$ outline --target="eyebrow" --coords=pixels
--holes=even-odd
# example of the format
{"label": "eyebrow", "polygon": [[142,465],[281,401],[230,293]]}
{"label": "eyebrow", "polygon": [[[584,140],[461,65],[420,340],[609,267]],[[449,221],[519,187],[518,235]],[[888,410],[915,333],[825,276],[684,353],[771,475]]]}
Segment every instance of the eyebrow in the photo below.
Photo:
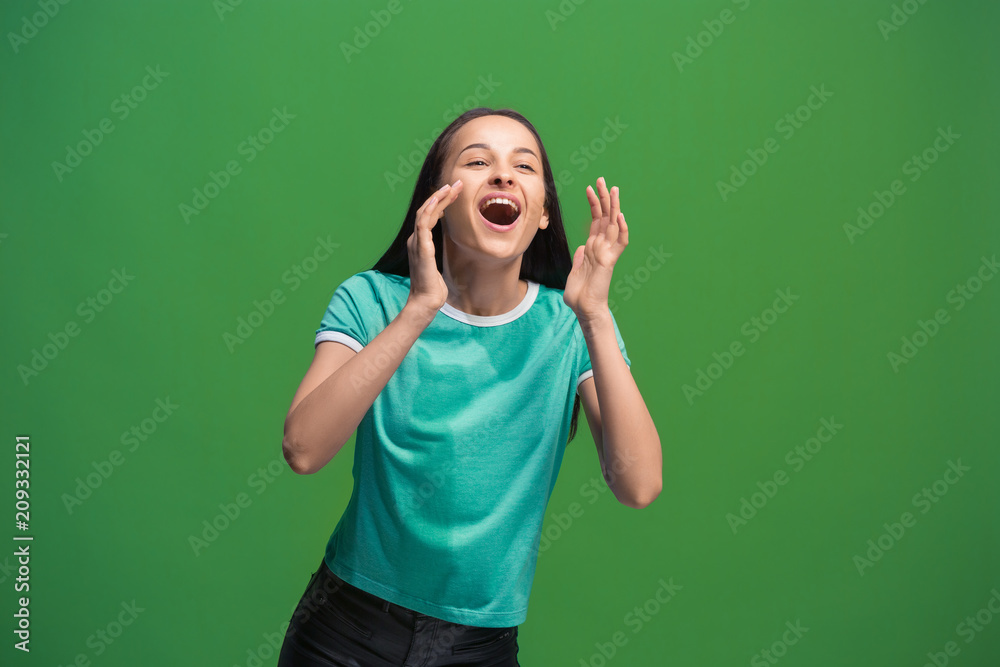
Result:
{"label": "eyebrow", "polygon": [[[460,151],[458,155],[460,155],[465,151],[474,148],[480,148],[488,150],[492,150],[488,144],[480,143],[475,143],[469,145]],[[539,159],[537,154],[531,149],[524,147],[518,147],[512,150],[515,153],[526,153],[530,154],[536,158]]]}

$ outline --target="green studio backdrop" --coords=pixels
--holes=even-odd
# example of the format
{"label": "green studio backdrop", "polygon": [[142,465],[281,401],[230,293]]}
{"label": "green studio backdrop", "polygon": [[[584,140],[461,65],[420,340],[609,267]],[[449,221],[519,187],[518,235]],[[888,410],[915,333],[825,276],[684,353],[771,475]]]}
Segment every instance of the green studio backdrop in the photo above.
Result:
{"label": "green studio backdrop", "polygon": [[[441,2],[67,2],[18,0],[3,3],[0,268],[3,284],[3,548],[0,552],[4,665],[273,665],[279,637],[351,494],[353,439],[322,472],[298,477],[282,460],[283,416],[312,357],[314,332],[337,284],[374,263],[397,232],[428,145],[453,117],[470,106],[512,107],[535,122],[552,161],[572,248],[584,243],[589,222],[585,188],[602,175],[620,188],[631,241],[615,269],[610,301],[664,448],[663,493],[646,509],[627,508],[606,491],[586,420],[568,449],[547,514],[519,657],[523,665],[1000,665],[1000,546],[998,542],[998,303],[998,5],[985,2],[571,1],[512,4]],[[30,460],[27,530],[16,524],[17,460]],[[28,596],[30,654],[16,649],[21,601]],[[30,457],[17,459],[18,437],[27,437]],[[16,551],[28,546],[29,562],[21,572]]]}

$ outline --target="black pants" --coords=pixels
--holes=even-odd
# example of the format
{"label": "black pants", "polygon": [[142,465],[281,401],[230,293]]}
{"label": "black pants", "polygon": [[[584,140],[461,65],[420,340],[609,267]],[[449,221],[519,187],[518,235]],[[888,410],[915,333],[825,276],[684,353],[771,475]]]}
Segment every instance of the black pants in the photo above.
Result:
{"label": "black pants", "polygon": [[290,622],[279,656],[278,667],[428,667],[464,665],[470,667],[518,667],[517,627],[493,628],[457,624],[405,608],[355,587],[336,576],[322,560],[320,566],[312,576]]}

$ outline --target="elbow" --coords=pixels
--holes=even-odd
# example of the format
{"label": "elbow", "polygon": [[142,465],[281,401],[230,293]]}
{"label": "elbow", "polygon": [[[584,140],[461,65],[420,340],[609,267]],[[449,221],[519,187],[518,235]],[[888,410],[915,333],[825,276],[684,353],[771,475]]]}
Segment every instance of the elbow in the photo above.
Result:
{"label": "elbow", "polygon": [[312,462],[308,460],[301,450],[293,445],[286,435],[282,441],[282,452],[285,459],[291,469],[296,473],[301,475],[312,474],[320,470]]}
{"label": "elbow", "polygon": [[[647,477],[642,484],[632,490],[630,501],[624,504],[637,509],[642,509],[649,506],[660,495],[663,486],[662,475],[662,460],[661,458],[659,464],[655,466],[655,472],[647,472]],[[658,435],[656,441],[656,451],[661,452]]]}
{"label": "elbow", "polygon": [[658,479],[649,485],[641,492],[637,492],[624,499],[619,499],[623,504],[636,509],[642,509],[648,507],[659,495],[662,490],[662,480]]}
{"label": "elbow", "polygon": [[659,495],[663,487],[657,487],[654,492],[647,496],[634,506],[637,509],[642,509],[648,507]]}

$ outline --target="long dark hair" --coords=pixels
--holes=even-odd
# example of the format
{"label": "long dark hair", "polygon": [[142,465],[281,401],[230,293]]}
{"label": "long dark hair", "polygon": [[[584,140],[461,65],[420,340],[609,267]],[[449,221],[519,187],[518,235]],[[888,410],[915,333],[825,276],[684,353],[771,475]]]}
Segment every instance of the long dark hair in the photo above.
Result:
{"label": "long dark hair", "polygon": [[[389,247],[371,269],[404,277],[410,276],[407,241],[414,231],[416,212],[438,187],[444,160],[448,154],[454,136],[460,128],[473,119],[493,115],[506,117],[518,121],[530,131],[538,144],[543,170],[545,201],[549,223],[545,229],[539,229],[523,255],[519,275],[521,279],[533,281],[562,291],[573,264],[562,220],[553,173],[543,144],[534,126],[521,114],[510,109],[496,109],[478,107],[469,110],[459,116],[439,135],[430,148],[418,175],[411,201],[399,232]],[[437,268],[443,273],[443,245],[442,226],[439,222],[432,230]],[[574,401],[568,442],[575,438],[581,397],[577,394]]]}

